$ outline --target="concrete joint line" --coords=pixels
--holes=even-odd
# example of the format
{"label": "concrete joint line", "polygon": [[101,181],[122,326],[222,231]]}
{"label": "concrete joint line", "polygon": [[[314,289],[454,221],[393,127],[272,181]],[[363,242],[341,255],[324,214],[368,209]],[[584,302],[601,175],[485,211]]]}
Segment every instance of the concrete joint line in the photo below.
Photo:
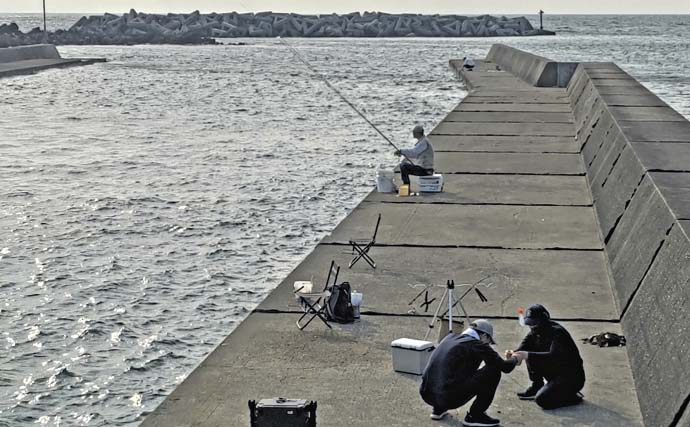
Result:
{"label": "concrete joint line", "polygon": [[488,203],[475,202],[471,203],[457,202],[433,201],[422,201],[424,200],[410,202],[398,201],[369,201],[365,200],[366,203],[396,204],[432,205],[446,205],[469,206],[506,206],[529,207],[564,207],[568,208],[575,207],[593,207],[593,204],[570,204],[566,205],[560,204],[551,204],[547,203],[539,204],[511,203]]}
{"label": "concrete joint line", "polygon": [[606,184],[609,178],[612,174],[614,169],[620,158],[623,152],[624,150],[625,152],[625,146],[624,149],[619,152],[611,166],[611,167],[606,177],[603,181],[601,185],[602,189]]}
{"label": "concrete joint line", "polygon": [[621,321],[622,320],[640,288],[652,267],[659,253],[675,225],[674,221],[668,229],[665,236],[659,244],[655,251],[653,256],[642,277],[636,286],[633,292],[627,301],[625,306],[620,316]]}
{"label": "concrete joint line", "polygon": [[489,175],[512,176],[586,176],[586,173],[570,173],[572,174],[564,173],[529,173],[525,172],[521,173],[510,173],[488,172],[457,172],[439,171],[439,173],[451,175]]}
{"label": "concrete joint line", "polygon": [[647,171],[651,172],[655,172],[672,173],[690,173],[690,169],[685,170],[674,169],[676,170],[669,170],[658,168],[654,169],[650,169]]}
{"label": "concrete joint line", "polygon": [[[399,313],[372,311],[361,311],[362,315],[378,317],[397,317],[427,319],[433,318],[433,314],[417,314]],[[597,323],[604,323],[619,324],[621,320],[617,319],[589,318],[554,318],[551,320],[570,322]],[[261,309],[254,309],[251,314],[301,314],[304,312],[300,310]],[[517,321],[519,317],[513,316],[509,316],[489,315],[473,313],[468,313],[470,318],[474,318],[478,317],[495,320],[513,320]]]}
{"label": "concrete joint line", "polygon": [[586,145],[593,135],[594,131],[594,130],[597,126],[601,118],[602,117],[600,117],[596,119],[596,120],[589,131],[586,138],[584,142],[580,147],[580,151],[582,151]]}
{"label": "concrete joint line", "polygon": [[615,231],[631,202],[635,196],[644,179],[648,174],[644,173],[638,182],[632,193],[630,197],[626,202],[623,210],[619,216],[616,219],[613,226],[608,231],[604,240],[604,243],[606,246],[613,235]]}
{"label": "concrete joint line", "polygon": [[677,427],[682,417],[686,411],[688,406],[690,403],[690,392],[689,392],[680,407],[678,411],[675,415],[672,421],[669,425],[669,427]]}
{"label": "concrete joint line", "polygon": [[[610,134],[613,127],[613,125],[611,125],[607,130],[601,139],[601,143],[600,144],[597,148],[587,168],[591,167],[591,166],[596,159],[599,154],[604,146],[607,140],[607,138]],[[611,144],[615,144],[616,140],[615,138],[614,140],[609,143]]]}
{"label": "concrete joint line", "polygon": [[542,154],[567,155],[578,154],[578,152],[544,151],[539,152],[533,151],[511,151],[503,150],[499,151],[477,150],[435,150],[435,153],[468,153],[472,154],[476,153],[493,154],[532,154],[530,155]]}
{"label": "concrete joint line", "polygon": [[[437,133],[433,132],[430,134],[432,141],[434,136],[468,137],[478,136],[483,137],[513,137],[517,138],[524,137],[537,137],[560,138],[567,138],[574,137],[575,135],[551,134],[532,134],[528,135],[514,134],[501,134],[479,133],[464,133],[460,134],[454,133]],[[467,123],[465,122],[453,122],[456,123]],[[494,122],[495,125],[498,122]]]}
{"label": "concrete joint line", "polygon": [[[537,251],[562,251],[585,252],[603,252],[604,248],[578,248],[556,247],[531,248],[527,247],[513,247],[469,245],[434,245],[412,244],[400,243],[402,244],[387,244],[377,243],[372,247],[383,248],[406,248],[429,249],[466,249],[489,250],[514,250]],[[319,243],[319,246],[351,246],[350,243],[338,242],[328,242],[324,243]]]}

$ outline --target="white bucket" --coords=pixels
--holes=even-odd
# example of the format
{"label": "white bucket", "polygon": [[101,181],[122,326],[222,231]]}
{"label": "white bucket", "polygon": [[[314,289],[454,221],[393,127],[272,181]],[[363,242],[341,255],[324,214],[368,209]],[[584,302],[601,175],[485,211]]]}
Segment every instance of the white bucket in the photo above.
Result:
{"label": "white bucket", "polygon": [[385,169],[379,169],[376,174],[377,184],[377,191],[381,193],[393,193],[396,191],[394,183],[395,172]]}
{"label": "white bucket", "polygon": [[363,296],[363,294],[355,291],[351,293],[351,303],[353,307],[354,315],[355,319],[360,317],[360,307],[362,302]]}

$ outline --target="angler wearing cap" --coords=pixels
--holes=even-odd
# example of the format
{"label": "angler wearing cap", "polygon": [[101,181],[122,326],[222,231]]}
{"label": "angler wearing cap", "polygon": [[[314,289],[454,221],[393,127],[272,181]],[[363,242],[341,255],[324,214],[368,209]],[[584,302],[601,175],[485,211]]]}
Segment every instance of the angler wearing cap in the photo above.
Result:
{"label": "angler wearing cap", "polygon": [[[494,344],[492,324],[483,319],[478,319],[460,334],[451,333],[442,340],[432,354],[423,374],[420,393],[424,401],[433,407],[431,418],[439,421],[446,416],[448,410],[458,408],[476,397],[463,422],[464,427],[489,427],[498,426],[500,421],[487,415],[486,411],[492,402],[501,377],[501,373],[508,373],[523,361],[521,354],[514,354],[506,361],[489,345]],[[485,366],[478,368],[483,361]]]}
{"label": "angler wearing cap", "polygon": [[551,409],[578,404],[582,402],[582,396],[580,392],[585,382],[585,375],[582,360],[577,347],[571,336],[563,326],[550,319],[550,315],[546,308],[539,304],[535,304],[528,308],[525,314],[524,323],[530,327],[530,331],[516,350],[506,352],[506,357],[518,355],[523,357],[526,361],[529,377],[533,384],[525,391],[517,394],[521,400],[535,400],[538,405],[544,409]]}
{"label": "angler wearing cap", "polygon": [[[395,151],[396,155],[405,157],[400,166],[401,179],[404,184],[410,184],[409,175],[420,176],[429,176],[434,174],[434,151],[433,147],[424,133],[423,127],[419,125],[413,129],[413,135],[417,142],[413,148],[409,149],[403,149]],[[415,164],[410,163],[412,160]]]}

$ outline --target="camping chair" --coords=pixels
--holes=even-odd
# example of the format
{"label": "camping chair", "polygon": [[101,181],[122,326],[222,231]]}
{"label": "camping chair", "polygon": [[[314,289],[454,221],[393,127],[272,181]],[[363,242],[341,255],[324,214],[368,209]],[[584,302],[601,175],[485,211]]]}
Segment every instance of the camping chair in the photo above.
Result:
{"label": "camping chair", "polygon": [[379,212],[373,236],[370,240],[350,240],[349,242],[352,247],[352,254],[356,254],[349,264],[349,268],[352,268],[359,260],[363,258],[372,268],[376,269],[376,264],[372,258],[370,257],[368,253],[371,247],[375,245],[378,231],[381,219],[381,215]]}
{"label": "camping chair", "polygon": [[[319,318],[329,329],[333,329],[328,322],[326,311],[328,300],[330,296],[330,288],[337,283],[340,268],[333,260],[330,265],[327,278],[322,292],[310,293],[301,292],[302,288],[294,290],[294,293],[304,312],[296,323],[299,329],[302,330],[308,326],[314,318]],[[306,319],[305,323],[301,322]]]}

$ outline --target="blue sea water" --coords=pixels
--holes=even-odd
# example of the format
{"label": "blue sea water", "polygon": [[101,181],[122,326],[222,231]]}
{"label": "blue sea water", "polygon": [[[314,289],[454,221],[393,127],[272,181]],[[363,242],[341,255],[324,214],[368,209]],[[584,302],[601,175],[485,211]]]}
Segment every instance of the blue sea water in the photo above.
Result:
{"label": "blue sea water", "polygon": [[[384,141],[295,58],[287,48],[273,39],[245,39],[247,46],[61,46],[64,56],[104,56],[108,63],[0,80],[0,426],[48,425],[129,426],[138,424],[251,310],[372,188],[376,165],[395,161]],[[304,39],[288,41],[396,142],[407,145],[416,122],[432,128],[466,93],[448,68],[448,59],[466,56],[483,57],[492,43],[502,42],[559,60],[614,61],[686,116],[690,118],[690,16],[546,16],[545,25],[559,33],[557,37],[498,39]],[[0,15],[0,23],[15,21],[25,30],[41,24],[40,15]],[[79,15],[49,15],[49,28],[68,28]]]}

